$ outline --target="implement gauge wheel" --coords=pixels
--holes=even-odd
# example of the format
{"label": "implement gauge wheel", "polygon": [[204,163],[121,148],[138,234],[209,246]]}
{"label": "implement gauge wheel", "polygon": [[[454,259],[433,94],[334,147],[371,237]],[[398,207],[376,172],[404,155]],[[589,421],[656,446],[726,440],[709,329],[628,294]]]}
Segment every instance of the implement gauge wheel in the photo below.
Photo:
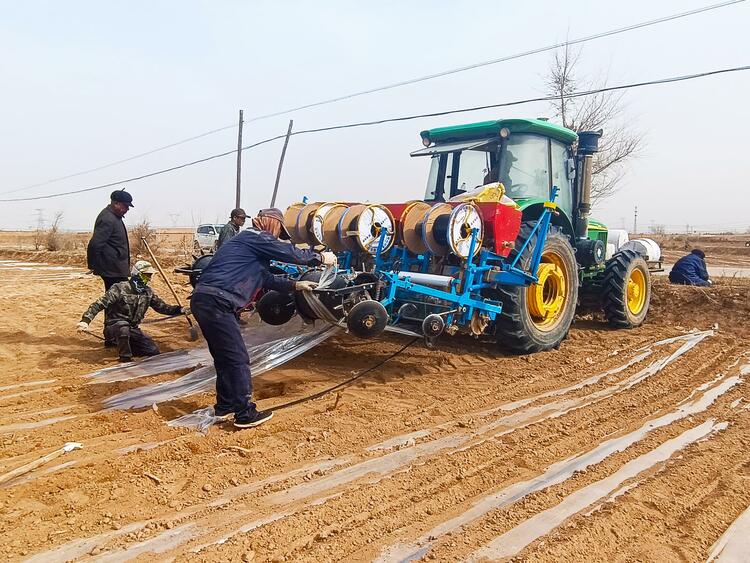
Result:
{"label": "implement gauge wheel", "polygon": [[[525,354],[557,348],[567,335],[576,310],[579,284],[578,271],[574,250],[568,238],[556,227],[550,226],[537,274],[539,282],[530,286],[501,286],[496,290],[496,298],[502,302],[503,309],[496,322],[496,333],[499,346],[516,353]],[[536,234],[525,250],[518,265],[525,270],[528,268],[536,241]],[[519,248],[528,237],[535,223],[528,222],[523,224],[515,247]]]}
{"label": "implement gauge wheel", "polygon": [[371,300],[365,300],[357,303],[352,307],[347,316],[346,322],[349,332],[360,338],[366,339],[375,337],[381,334],[385,329],[388,319],[388,315],[387,311],[379,301]]}
{"label": "implement gauge wheel", "polygon": [[649,308],[651,295],[651,281],[647,262],[640,254],[632,250],[626,249],[615,254],[606,264],[602,285],[602,304],[605,317],[612,326],[620,328],[631,328],[639,326],[644,322]]}

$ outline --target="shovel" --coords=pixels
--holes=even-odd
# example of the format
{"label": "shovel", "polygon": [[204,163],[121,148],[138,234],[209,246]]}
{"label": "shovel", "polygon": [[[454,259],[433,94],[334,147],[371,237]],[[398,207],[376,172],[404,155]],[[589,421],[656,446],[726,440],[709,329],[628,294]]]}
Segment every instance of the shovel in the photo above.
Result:
{"label": "shovel", "polygon": [[[140,237],[151,258],[154,264],[165,281],[178,305],[181,307],[183,306],[172,284],[165,274],[162,268],[151,249],[145,237]],[[188,314],[184,314],[189,326],[189,341],[196,341],[199,337],[199,331]]]}

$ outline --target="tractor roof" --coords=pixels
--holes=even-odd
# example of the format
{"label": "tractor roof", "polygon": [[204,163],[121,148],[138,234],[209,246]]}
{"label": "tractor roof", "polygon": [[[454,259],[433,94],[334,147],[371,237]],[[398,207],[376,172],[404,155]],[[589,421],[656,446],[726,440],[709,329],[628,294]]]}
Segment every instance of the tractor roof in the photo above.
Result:
{"label": "tractor roof", "polygon": [[571,130],[544,120],[536,119],[503,119],[446,127],[440,127],[420,132],[421,137],[435,143],[443,143],[495,137],[499,136],[500,129],[504,127],[509,129],[511,133],[533,133],[549,137],[567,144],[572,144],[577,138],[577,134]]}

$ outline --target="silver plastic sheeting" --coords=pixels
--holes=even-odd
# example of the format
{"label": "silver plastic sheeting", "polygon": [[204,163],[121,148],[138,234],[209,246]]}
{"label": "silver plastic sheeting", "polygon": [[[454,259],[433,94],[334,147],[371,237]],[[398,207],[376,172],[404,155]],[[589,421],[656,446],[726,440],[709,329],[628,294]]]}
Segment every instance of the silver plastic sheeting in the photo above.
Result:
{"label": "silver plastic sheeting", "polygon": [[[286,328],[286,334],[279,338],[285,331],[278,330],[276,339],[247,347],[251,357],[250,368],[252,376],[256,376],[285,363],[327,340],[337,332],[339,328],[328,325],[306,325],[300,321],[297,327],[291,322],[279,327],[269,327],[275,329],[282,329]],[[215,386],[216,373],[213,365],[205,365],[175,380],[143,386],[114,395],[103,403],[108,410],[121,410],[146,407],[155,404],[213,390]]]}
{"label": "silver plastic sheeting", "polygon": [[214,424],[224,419],[216,416],[213,407],[202,408],[173,420],[166,422],[169,427],[175,427],[193,428],[204,434],[208,432],[209,428]]}
{"label": "silver plastic sheeting", "polygon": [[204,345],[193,349],[169,352],[135,362],[125,363],[93,372],[84,376],[93,379],[88,384],[108,383],[133,379],[166,373],[195,367],[203,363],[213,363],[208,348]]}
{"label": "silver plastic sheeting", "polygon": [[[169,352],[135,362],[115,366],[96,371],[84,376],[92,379],[88,384],[108,383],[128,380],[202,366],[212,365],[213,361],[206,344],[192,349]],[[249,320],[249,325],[242,329],[243,338],[249,350],[255,346],[313,331],[315,327],[305,323],[299,318],[294,318],[288,323],[278,326],[274,326],[262,323],[258,317],[254,317]]]}

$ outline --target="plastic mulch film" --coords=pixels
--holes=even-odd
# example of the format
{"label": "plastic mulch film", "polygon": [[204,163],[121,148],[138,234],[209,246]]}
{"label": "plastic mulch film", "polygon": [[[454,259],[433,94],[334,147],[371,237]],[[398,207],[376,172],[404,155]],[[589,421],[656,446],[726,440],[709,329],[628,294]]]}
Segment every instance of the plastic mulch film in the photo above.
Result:
{"label": "plastic mulch film", "polygon": [[205,407],[167,422],[167,426],[174,427],[192,428],[202,433],[207,433],[210,427],[217,422],[222,421],[224,417],[219,417],[215,416],[214,407]]}
{"label": "plastic mulch film", "polygon": [[[146,407],[154,404],[185,397],[198,393],[212,391],[215,386],[216,373],[213,364],[199,368],[175,380],[147,385],[117,394],[105,400],[104,405],[109,410],[121,410]],[[250,367],[252,376],[256,376],[285,363],[327,340],[337,332],[339,328],[328,325],[304,325],[291,334],[263,343],[247,347],[251,358]],[[288,323],[275,328],[290,327]]]}
{"label": "plastic mulch film", "polygon": [[[87,384],[109,383],[128,380],[202,366],[212,365],[213,361],[206,345],[205,344],[192,349],[169,352],[134,362],[119,365],[99,370],[84,376],[92,379]],[[288,323],[278,326],[274,326],[262,323],[258,317],[252,317],[247,326],[242,329],[243,338],[249,349],[253,346],[285,338],[314,330],[313,326],[304,323],[300,318],[294,318]]]}
{"label": "plastic mulch film", "polygon": [[208,348],[204,345],[193,349],[172,351],[138,361],[118,365],[93,372],[84,376],[93,379],[88,384],[108,383],[127,380],[161,374],[194,367],[202,363],[213,363]]}

